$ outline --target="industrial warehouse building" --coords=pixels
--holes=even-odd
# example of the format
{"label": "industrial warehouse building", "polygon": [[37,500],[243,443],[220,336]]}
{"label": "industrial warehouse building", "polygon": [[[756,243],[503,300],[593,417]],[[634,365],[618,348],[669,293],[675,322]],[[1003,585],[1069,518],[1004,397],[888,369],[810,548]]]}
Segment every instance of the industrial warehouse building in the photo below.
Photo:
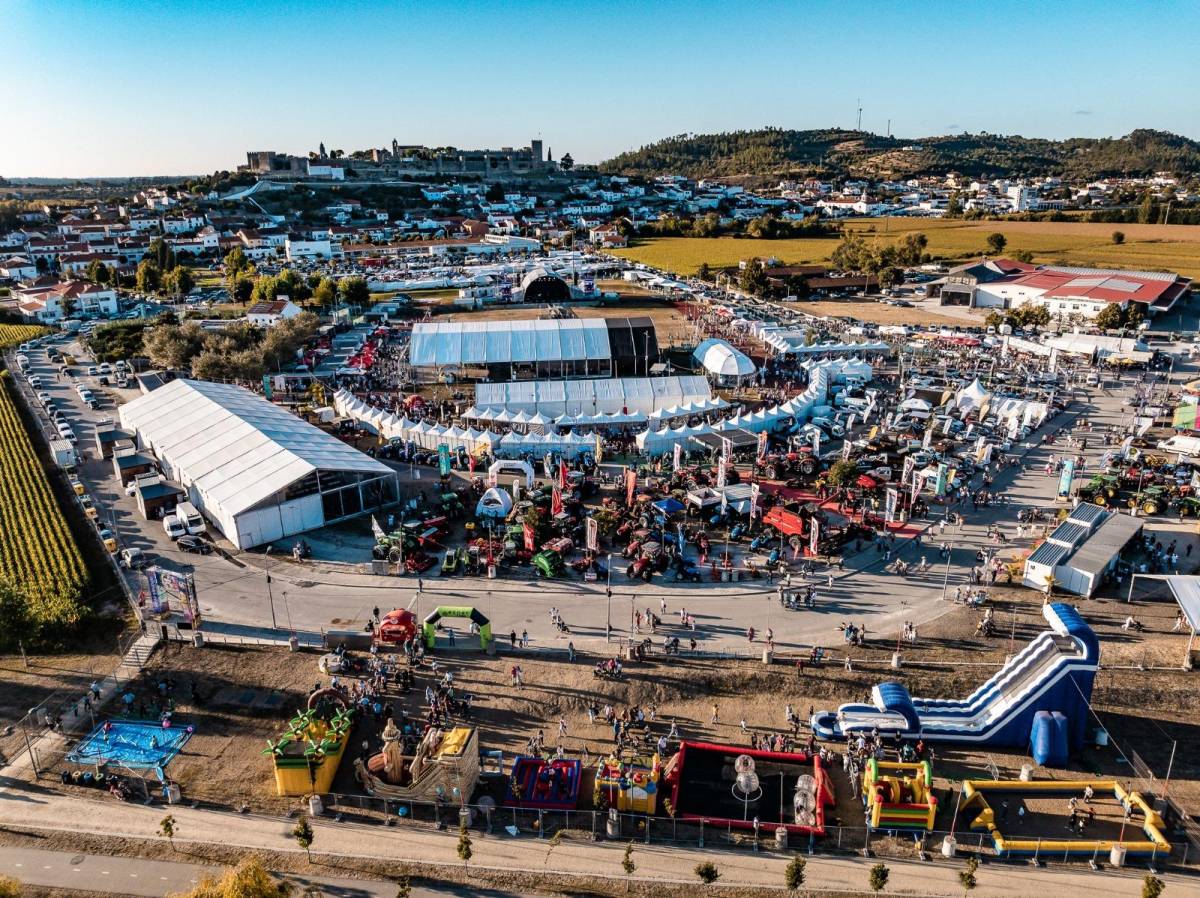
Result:
{"label": "industrial warehouse building", "polygon": [[658,361],[659,350],[653,323],[648,317],[599,319],[532,319],[501,321],[459,321],[415,324],[412,332],[409,361],[413,367],[501,381],[569,377],[605,377],[647,375],[649,367]]}
{"label": "industrial warehouse building", "polygon": [[140,446],[153,452],[167,477],[182,484],[190,501],[236,546],[245,549],[308,531],[340,520],[376,511],[398,501],[398,485],[393,470],[242,387],[181,378],[120,407],[121,427],[135,434]]}

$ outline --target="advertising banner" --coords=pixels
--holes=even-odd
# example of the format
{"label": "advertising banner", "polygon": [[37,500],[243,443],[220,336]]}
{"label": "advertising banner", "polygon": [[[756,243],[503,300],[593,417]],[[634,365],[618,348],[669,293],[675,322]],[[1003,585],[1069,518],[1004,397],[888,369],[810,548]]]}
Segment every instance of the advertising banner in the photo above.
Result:
{"label": "advertising banner", "polygon": [[810,542],[809,549],[811,554],[815,556],[819,554],[819,545],[820,523],[815,517],[810,520]]}
{"label": "advertising banner", "polygon": [[627,508],[633,508],[635,489],[636,491],[637,476],[635,471],[626,466],[624,475],[625,479],[626,503]]}
{"label": "advertising banner", "polygon": [[557,516],[563,512],[562,492],[560,487],[556,485],[552,488],[552,493],[551,512],[553,516]]}
{"label": "advertising banner", "polygon": [[598,540],[598,523],[595,518],[587,518],[585,523],[586,543],[587,549],[596,553],[599,549]]}
{"label": "advertising banner", "polygon": [[675,443],[673,450],[673,456],[672,463],[674,472],[680,471],[682,464],[682,445],[679,443]]}
{"label": "advertising banner", "polygon": [[445,444],[440,444],[438,448],[439,472],[441,477],[449,477],[451,470],[451,459],[449,447]]}
{"label": "advertising banner", "polygon": [[752,523],[758,514],[758,502],[760,495],[760,487],[758,483],[752,483],[750,491],[750,503],[749,518]]}
{"label": "advertising banner", "polygon": [[532,527],[527,522],[523,524],[524,545],[526,550],[531,552],[535,550],[536,543],[535,538],[535,533]]}
{"label": "advertising banner", "polygon": [[935,495],[940,497],[945,494],[948,478],[949,468],[946,463],[939,463],[937,470],[937,476],[935,484]]}
{"label": "advertising banner", "polygon": [[897,489],[893,488],[887,488],[886,495],[885,517],[886,523],[894,523],[896,520],[896,514],[897,510],[899,493]]}

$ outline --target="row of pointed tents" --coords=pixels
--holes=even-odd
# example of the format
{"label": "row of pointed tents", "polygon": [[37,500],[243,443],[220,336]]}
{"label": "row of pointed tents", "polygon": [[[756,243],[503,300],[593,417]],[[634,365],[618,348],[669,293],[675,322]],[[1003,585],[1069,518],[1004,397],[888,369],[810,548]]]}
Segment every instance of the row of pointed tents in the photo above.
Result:
{"label": "row of pointed tents", "polygon": [[437,450],[442,444],[453,450],[462,449],[471,453],[486,451],[497,457],[514,458],[526,453],[543,454],[552,451],[571,458],[595,448],[595,438],[579,434],[501,433],[423,421],[414,421],[371,405],[343,388],[333,395],[333,407],[339,416],[351,418],[363,428],[388,440],[401,440],[429,450]]}
{"label": "row of pointed tents", "polygon": [[507,424],[514,427],[549,428],[584,426],[613,426],[667,421],[721,410],[730,407],[731,403],[721,398],[712,398],[658,409],[648,413],[636,412],[626,412],[549,416],[539,412],[530,414],[522,410],[514,412],[502,407],[471,407],[462,414],[463,419],[471,421],[485,421]]}

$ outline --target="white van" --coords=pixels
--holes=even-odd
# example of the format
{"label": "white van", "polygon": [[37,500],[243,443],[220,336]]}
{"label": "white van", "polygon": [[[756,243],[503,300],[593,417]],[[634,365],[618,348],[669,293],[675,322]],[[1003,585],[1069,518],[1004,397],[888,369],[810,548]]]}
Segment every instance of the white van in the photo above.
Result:
{"label": "white van", "polygon": [[188,534],[195,536],[203,535],[206,531],[206,525],[203,518],[197,509],[188,501],[177,503],[174,513]]}
{"label": "white van", "polygon": [[163,517],[163,527],[166,534],[170,539],[175,540],[182,536],[186,535],[186,530],[180,519],[174,513]]}
{"label": "white van", "polygon": [[1155,444],[1158,450],[1182,455],[1190,457],[1200,457],[1200,437],[1189,436],[1177,434]]}

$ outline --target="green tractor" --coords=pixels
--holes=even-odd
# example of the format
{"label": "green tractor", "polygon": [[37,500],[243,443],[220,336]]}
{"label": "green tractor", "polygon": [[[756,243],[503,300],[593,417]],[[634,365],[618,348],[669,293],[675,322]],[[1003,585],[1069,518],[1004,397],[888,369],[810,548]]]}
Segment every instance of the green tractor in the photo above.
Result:
{"label": "green tractor", "polygon": [[534,555],[531,562],[538,576],[547,579],[555,579],[565,575],[565,566],[560,554],[553,550],[545,550]]}
{"label": "green tractor", "polygon": [[1175,502],[1174,511],[1181,518],[1195,516],[1200,516],[1200,497],[1190,496],[1179,497]]}
{"label": "green tractor", "polygon": [[1146,515],[1154,515],[1165,511],[1168,506],[1170,499],[1169,493],[1164,487],[1158,486],[1146,487],[1139,495],[1127,499],[1127,504],[1130,509],[1138,508]]}
{"label": "green tractor", "polygon": [[1113,475],[1103,474],[1096,474],[1086,484],[1079,489],[1079,496],[1082,500],[1091,502],[1100,506],[1111,506],[1117,498],[1120,486],[1119,478]]}
{"label": "green tractor", "polygon": [[464,506],[461,498],[456,492],[446,492],[441,495],[440,499],[440,503],[442,514],[451,519],[460,519],[464,514]]}

